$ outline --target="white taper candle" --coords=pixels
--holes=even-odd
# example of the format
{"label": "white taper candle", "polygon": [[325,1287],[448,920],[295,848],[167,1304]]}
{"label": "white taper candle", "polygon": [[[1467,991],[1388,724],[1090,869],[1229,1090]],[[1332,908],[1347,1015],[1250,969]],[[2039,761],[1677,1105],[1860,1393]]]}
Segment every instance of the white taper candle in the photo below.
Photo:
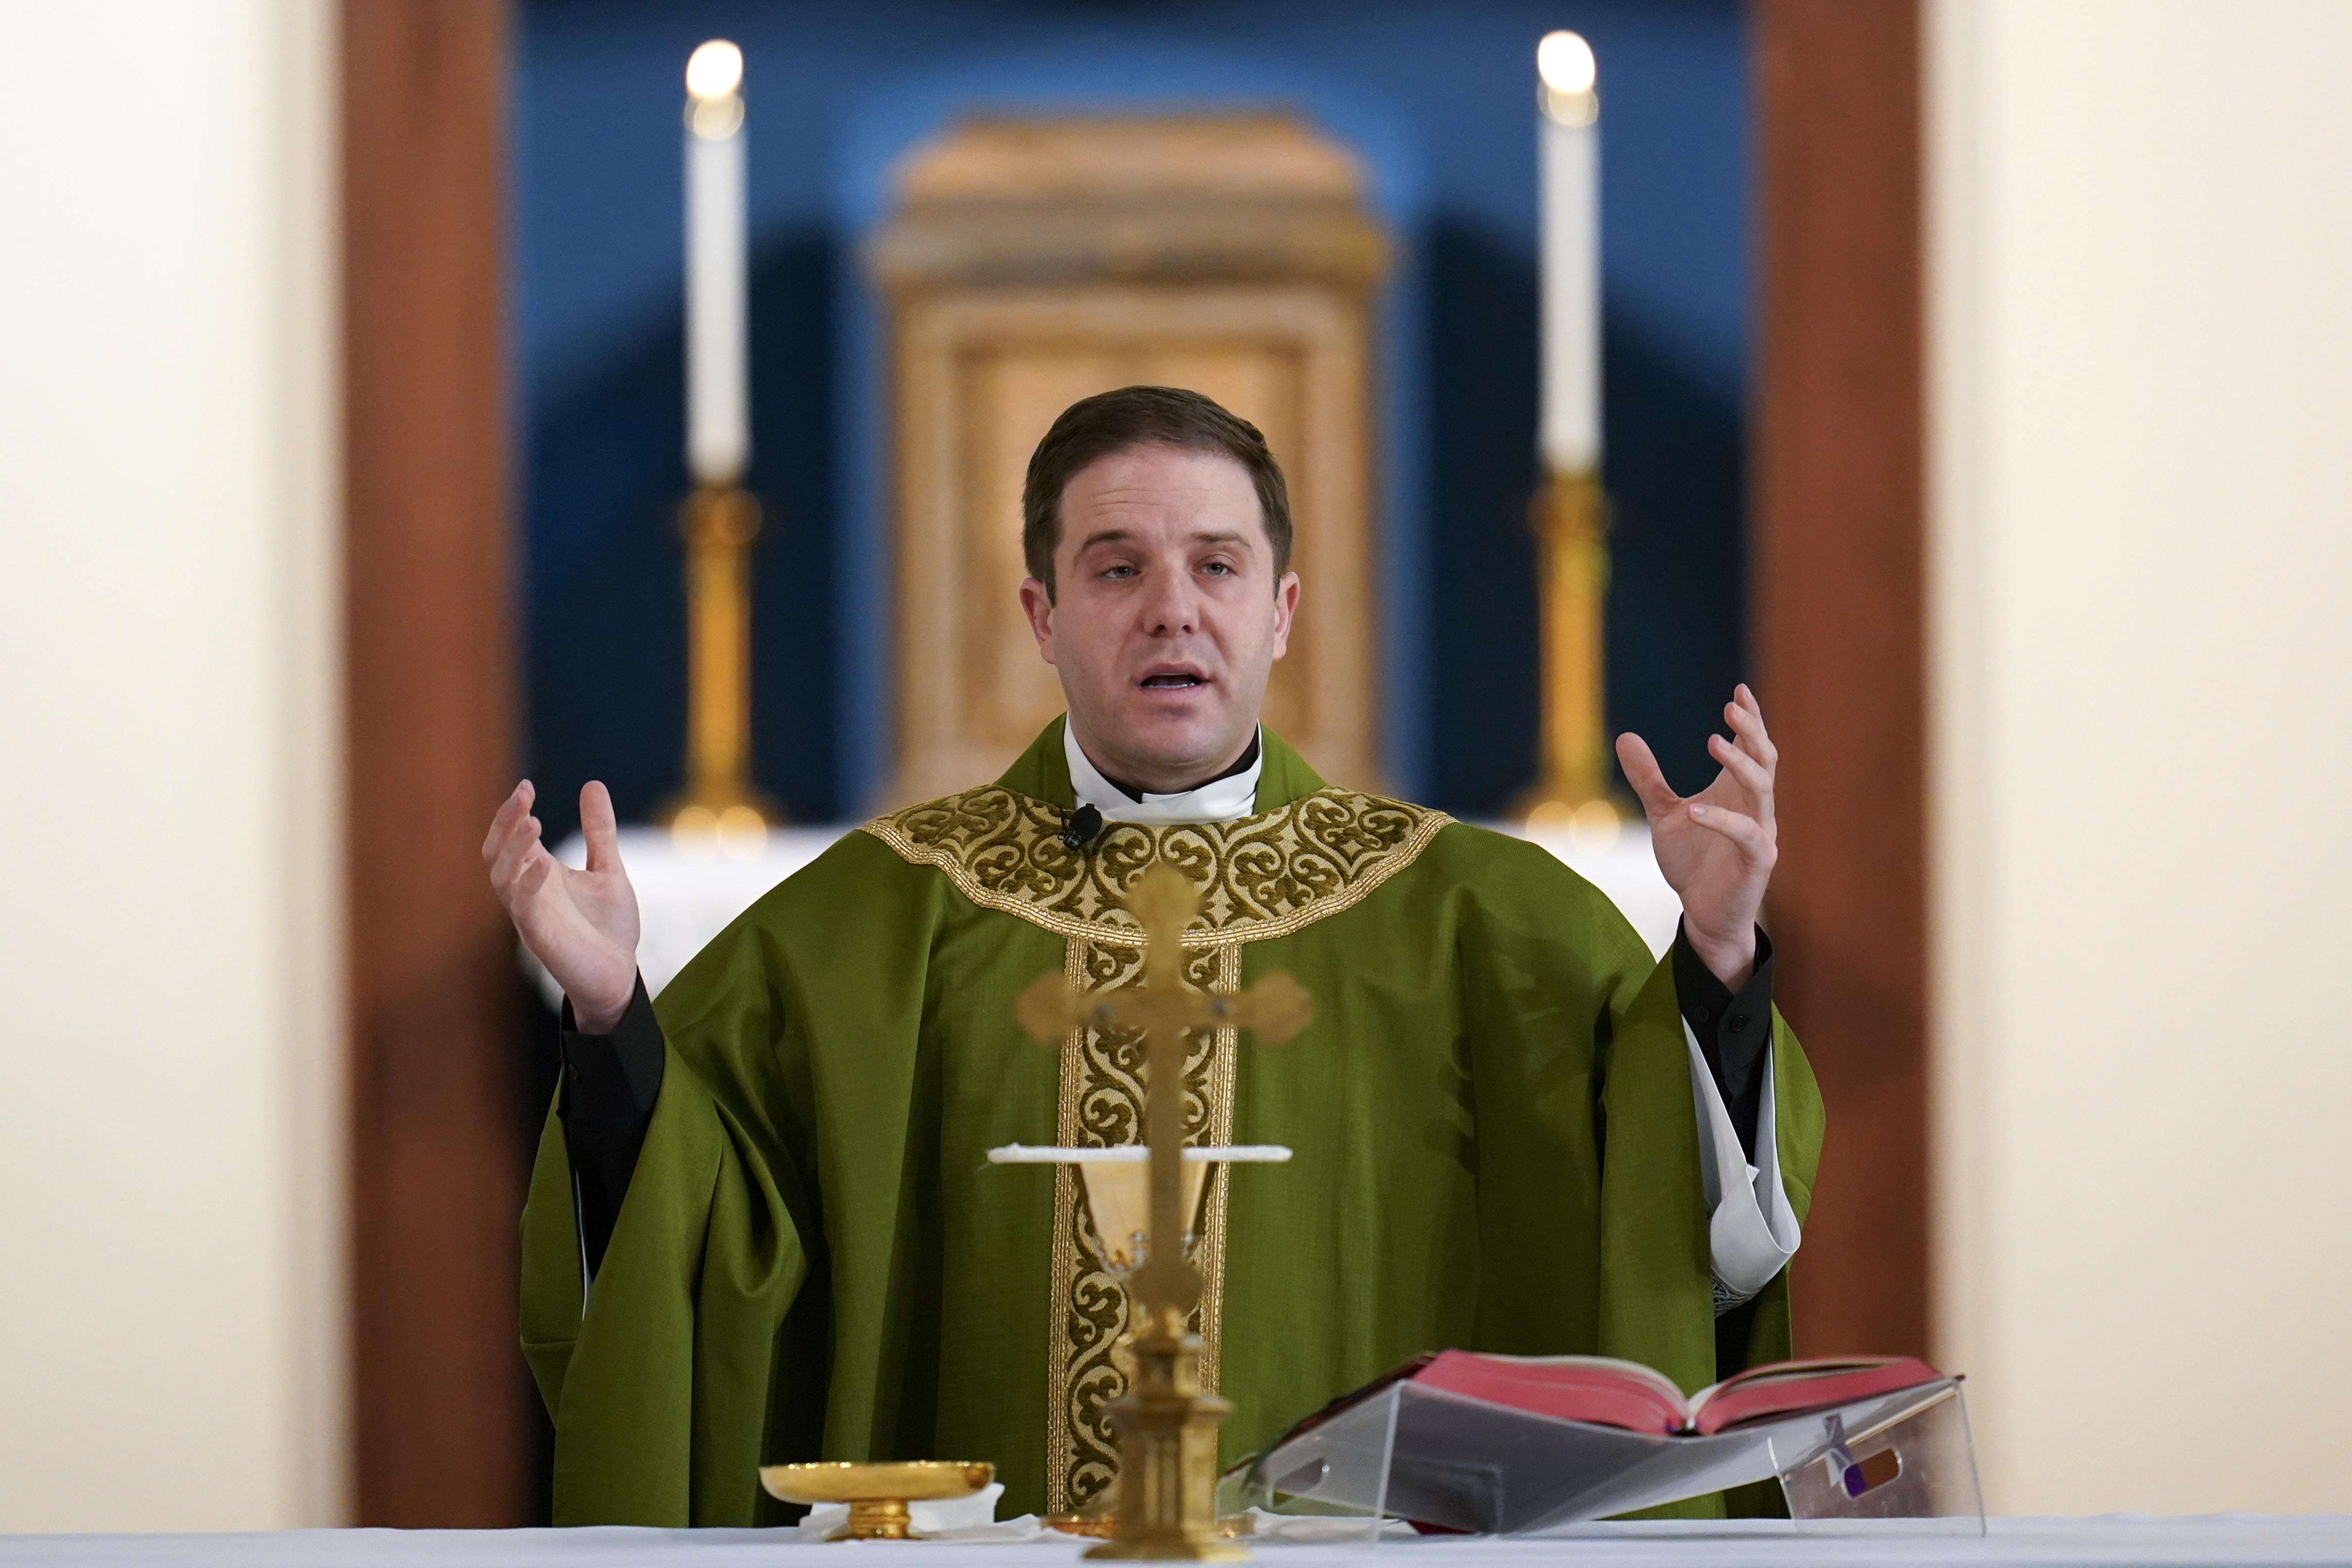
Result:
{"label": "white taper candle", "polygon": [[728,485],[739,478],[749,459],[747,262],[745,193],[744,107],[738,91],[742,73],[741,53],[732,43],[714,39],[700,46],[688,59],[685,149],[688,465],[698,485]]}
{"label": "white taper candle", "polygon": [[1594,57],[1585,40],[1570,31],[1548,34],[1538,47],[1541,282],[1541,405],[1538,448],[1548,470],[1576,474],[1598,467],[1601,445],[1601,418],[1598,94]]}

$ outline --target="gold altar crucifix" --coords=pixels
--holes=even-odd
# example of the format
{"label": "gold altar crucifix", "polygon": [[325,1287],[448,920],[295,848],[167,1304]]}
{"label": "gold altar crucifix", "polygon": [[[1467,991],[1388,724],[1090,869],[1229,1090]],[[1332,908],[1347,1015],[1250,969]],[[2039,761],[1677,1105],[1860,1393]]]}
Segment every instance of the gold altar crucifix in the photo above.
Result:
{"label": "gold altar crucifix", "polygon": [[1138,879],[1127,901],[1145,934],[1144,978],[1140,986],[1097,993],[1074,993],[1055,972],[1042,975],[1017,998],[1014,1016],[1026,1031],[1045,1043],[1057,1043],[1084,1024],[1140,1031],[1145,1040],[1146,1142],[1149,1147],[1150,1204],[1146,1260],[1129,1282],[1130,1297],[1140,1326],[1132,1342],[1137,1373],[1129,1392],[1109,1408],[1121,1455],[1116,1533],[1087,1557],[1233,1562],[1249,1553],[1218,1536],[1214,1511],[1216,1427],[1231,1406],[1199,1391],[1200,1340],[1189,1332],[1189,1319],[1201,1296],[1201,1278],[1183,1254],[1190,1217],[1181,1212],[1184,1034],[1202,1029],[1247,1028],[1273,1044],[1287,1040],[1311,1019],[1308,995],[1287,974],[1271,973],[1241,995],[1223,996],[1194,991],[1182,984],[1183,931],[1199,906],[1199,894],[1182,872],[1161,861]]}

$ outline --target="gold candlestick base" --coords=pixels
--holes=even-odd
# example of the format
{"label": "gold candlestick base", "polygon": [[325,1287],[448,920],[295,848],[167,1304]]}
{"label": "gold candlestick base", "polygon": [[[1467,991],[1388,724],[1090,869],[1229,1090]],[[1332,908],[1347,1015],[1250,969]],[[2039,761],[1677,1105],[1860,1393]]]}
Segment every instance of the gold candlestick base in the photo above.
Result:
{"label": "gold candlestick base", "polygon": [[[1086,1513],[1049,1516],[1045,1521],[1047,1527],[1061,1533],[1104,1540],[1113,1539],[1117,1531],[1117,1516],[1115,1507],[1100,1513]],[[1251,1515],[1244,1513],[1220,1517],[1217,1528],[1219,1537],[1230,1541],[1247,1537],[1255,1534],[1255,1521]]]}
{"label": "gold candlestick base", "polygon": [[1246,1560],[1251,1553],[1224,1537],[1215,1514],[1217,1427],[1232,1407],[1227,1402],[1201,1393],[1197,1375],[1202,1342],[1194,1335],[1150,1332],[1133,1344],[1138,1372],[1129,1393],[1108,1406],[1120,1456],[1118,1504],[1115,1536],[1084,1553],[1088,1559],[1159,1561],[1233,1562]]}

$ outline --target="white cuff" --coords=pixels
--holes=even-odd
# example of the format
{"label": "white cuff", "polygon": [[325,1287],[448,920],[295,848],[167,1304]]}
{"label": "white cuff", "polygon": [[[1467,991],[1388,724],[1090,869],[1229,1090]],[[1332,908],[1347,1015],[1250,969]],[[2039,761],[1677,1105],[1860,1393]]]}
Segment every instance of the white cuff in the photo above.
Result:
{"label": "white cuff", "polygon": [[[1684,1024],[1699,1134],[1699,1149],[1704,1198],[1710,1215],[1709,1235],[1716,1311],[1719,1314],[1753,1298],[1781,1270],[1801,1245],[1801,1232],[1779,1171],[1774,1085],[1769,1043],[1762,1070],[1765,1073],[1755,1143],[1760,1166],[1748,1163],[1719,1091],[1687,1020]],[[1725,1190],[1722,1171],[1744,1171],[1744,1178]]]}

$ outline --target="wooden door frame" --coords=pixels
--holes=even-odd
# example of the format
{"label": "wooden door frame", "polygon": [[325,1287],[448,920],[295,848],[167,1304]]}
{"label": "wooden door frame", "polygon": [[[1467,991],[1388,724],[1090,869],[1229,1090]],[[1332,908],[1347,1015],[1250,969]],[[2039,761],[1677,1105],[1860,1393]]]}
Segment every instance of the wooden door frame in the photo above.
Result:
{"label": "wooden door frame", "polygon": [[495,1527],[523,1522],[526,1442],[518,1337],[516,1216],[520,1206],[513,941],[474,849],[514,768],[517,664],[510,616],[502,301],[507,12],[501,0],[345,0],[341,12],[346,658],[350,975],[352,1479],[357,1524]]}
{"label": "wooden door frame", "polygon": [[1792,1282],[1798,1342],[1803,1353],[1929,1351],[1927,854],[1920,0],[1757,0],[1751,12],[1759,122],[1760,363],[1753,429],[1751,567],[1759,694],[1782,757],[1778,795],[1781,852],[1767,917],[1779,953],[1779,999],[1804,1041],[1828,1104],[1829,1137]]}

